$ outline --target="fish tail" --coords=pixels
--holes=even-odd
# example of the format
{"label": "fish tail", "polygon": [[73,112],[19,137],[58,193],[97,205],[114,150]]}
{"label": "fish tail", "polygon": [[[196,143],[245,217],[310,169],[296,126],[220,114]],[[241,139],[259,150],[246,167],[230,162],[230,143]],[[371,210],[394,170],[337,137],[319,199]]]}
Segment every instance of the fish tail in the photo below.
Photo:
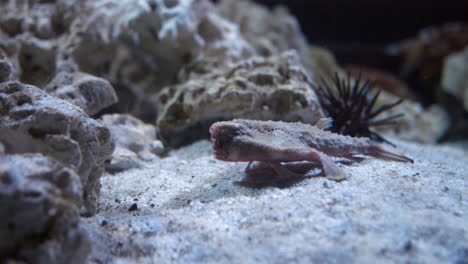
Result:
{"label": "fish tail", "polygon": [[385,159],[402,162],[407,162],[414,163],[414,161],[408,157],[403,154],[399,153],[392,148],[384,145],[382,144],[373,144],[369,151],[365,154],[378,158]]}

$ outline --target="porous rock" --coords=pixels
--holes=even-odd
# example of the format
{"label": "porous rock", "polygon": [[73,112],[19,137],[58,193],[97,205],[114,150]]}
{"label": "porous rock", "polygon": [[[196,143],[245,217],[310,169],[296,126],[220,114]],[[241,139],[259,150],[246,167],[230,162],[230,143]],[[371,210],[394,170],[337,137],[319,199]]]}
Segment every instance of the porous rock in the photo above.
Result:
{"label": "porous rock", "polygon": [[[422,143],[433,144],[438,142],[447,131],[450,125],[450,119],[448,113],[444,108],[437,104],[431,105],[425,108],[420,104],[414,101],[407,99],[399,105],[384,112],[375,118],[377,119],[381,119],[398,114],[404,114],[401,118],[397,119],[394,125],[381,126],[376,128],[382,134],[400,138],[405,140]],[[381,105],[395,103],[399,98],[387,92],[382,91],[376,104],[376,109]]]}
{"label": "porous rock", "polygon": [[74,13],[78,6],[73,0],[44,1],[21,1],[7,0],[0,3],[0,8],[3,14],[0,18],[0,46],[5,50],[14,66],[14,79],[18,79],[27,84],[32,84],[41,88],[45,86],[53,77],[57,68],[56,56],[60,45],[69,32],[69,29],[73,19]]}
{"label": "porous rock", "polygon": [[463,52],[455,53],[447,57],[445,61],[441,84],[443,89],[448,93],[454,96],[463,102],[464,108],[468,112],[468,45]]}
{"label": "porous rock", "polygon": [[11,37],[15,37],[24,33],[30,33],[35,37],[41,39],[53,39],[65,33],[72,21],[74,11],[79,7],[74,0],[40,1],[25,1],[5,0],[0,3],[0,8],[5,11],[0,18],[0,29]]}
{"label": "porous rock", "polygon": [[0,220],[0,262],[5,263],[35,263],[44,264],[49,263],[53,264],[68,263],[78,264],[83,263],[90,250],[90,244],[86,231],[80,227],[79,209],[82,202],[82,190],[79,176],[72,170],[63,166],[60,162],[52,158],[37,154],[0,155],[0,212],[2,216]]}
{"label": "porous rock", "polygon": [[12,73],[13,67],[9,60],[7,58],[5,53],[0,48],[0,82],[4,82],[10,80]]}
{"label": "porous rock", "polygon": [[276,6],[271,10],[250,0],[241,0],[237,1],[221,0],[218,6],[222,15],[239,26],[240,31],[246,40],[253,45],[259,55],[266,56],[276,55],[282,52],[292,49],[296,50],[302,57],[307,51],[307,42],[301,31],[298,21],[289,11],[286,7],[280,6]]}
{"label": "porous rock", "polygon": [[112,135],[116,140],[116,149],[109,160],[106,164],[106,169],[109,171],[120,171],[132,168],[140,168],[144,166],[144,162],[152,161],[164,152],[164,146],[162,142],[156,139],[157,138],[156,129],[153,125],[147,124],[136,118],[127,114],[109,114],[102,116],[103,123],[108,127]]}
{"label": "porous rock", "polygon": [[76,72],[60,71],[54,78],[44,89],[47,92],[59,98],[64,99],[80,107],[90,116],[95,114],[107,107],[117,102],[118,100],[117,96],[111,84],[106,80],[95,76],[80,72]]}
{"label": "porous rock", "polygon": [[309,84],[310,78],[301,63],[295,51],[289,51],[270,58],[255,57],[226,68],[215,69],[206,73],[197,74],[197,68],[187,75],[187,81],[165,88],[158,94],[157,99],[161,106],[157,123],[162,134],[169,140],[169,144],[175,144],[190,141],[198,137],[208,137],[204,134],[200,135],[196,131],[208,132],[208,127],[213,121],[240,118],[263,120],[273,120],[300,121],[308,123],[313,123],[323,116],[316,97]]}
{"label": "porous rock", "polygon": [[0,140],[5,146],[5,152],[9,154],[24,153],[42,153],[56,159],[75,171],[80,177],[83,186],[84,214],[95,214],[97,200],[99,196],[99,179],[103,171],[103,163],[112,153],[115,147],[109,131],[101,122],[90,118],[78,107],[64,100],[59,99],[50,95],[36,87],[15,81],[0,83]]}
{"label": "porous rock", "polygon": [[202,56],[209,56],[224,64],[238,61],[253,54],[254,50],[242,37],[234,24],[224,19],[216,13],[213,4],[206,0],[196,1],[191,0],[169,1],[158,0],[120,1],[101,0],[85,2],[81,20],[85,22],[77,29],[82,33],[69,36],[71,45],[67,52],[78,64],[79,70],[99,76],[105,76],[116,89],[119,97],[123,99],[118,105],[119,110],[143,117],[147,120],[154,119],[156,114],[154,106],[148,101],[149,95],[158,91],[165,86],[173,83],[180,69],[186,64]]}
{"label": "porous rock", "polygon": [[[18,79],[25,83],[34,85],[40,87],[44,87],[53,77],[56,71],[56,51],[58,44],[55,40],[39,39],[28,33],[24,33],[14,37],[0,37],[0,46],[5,52],[12,64],[12,77],[9,79]],[[0,36],[2,36],[1,31]]]}
{"label": "porous rock", "polygon": [[236,25],[221,17],[216,11],[216,7],[209,0],[181,0],[177,1],[157,0],[126,0],[122,1],[104,0],[87,0],[78,2],[71,0],[20,2],[8,0],[1,2],[0,6],[6,15],[0,18],[0,47],[4,48],[14,65],[16,77],[23,82],[43,88],[60,72],[64,70],[61,60],[70,60],[77,65],[76,70],[107,79],[122,99],[115,108],[116,111],[133,113],[147,120],[155,120],[156,108],[147,99],[149,94],[159,91],[163,87],[172,83],[180,69],[186,64],[202,56],[212,57],[224,64],[238,61],[256,53],[250,44],[242,38]]}

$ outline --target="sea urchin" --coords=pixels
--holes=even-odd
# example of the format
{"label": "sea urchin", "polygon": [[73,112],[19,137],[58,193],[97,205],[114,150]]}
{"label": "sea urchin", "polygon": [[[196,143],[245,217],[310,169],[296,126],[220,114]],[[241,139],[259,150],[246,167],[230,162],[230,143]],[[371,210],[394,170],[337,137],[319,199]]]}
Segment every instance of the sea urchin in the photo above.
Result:
{"label": "sea urchin", "polygon": [[395,124],[395,120],[404,115],[400,113],[380,119],[373,119],[383,112],[401,103],[402,99],[390,104],[383,105],[376,109],[373,109],[381,92],[380,88],[376,93],[372,95],[371,90],[375,85],[375,81],[366,80],[362,82],[360,73],[355,80],[351,81],[351,76],[349,72],[346,78],[340,78],[336,72],[333,79],[333,84],[337,89],[333,89],[325,79],[321,80],[322,85],[311,85],[317,95],[321,105],[326,114],[334,120],[331,130],[332,132],[355,137],[367,137],[373,140],[392,144],[370,129],[372,127]]}

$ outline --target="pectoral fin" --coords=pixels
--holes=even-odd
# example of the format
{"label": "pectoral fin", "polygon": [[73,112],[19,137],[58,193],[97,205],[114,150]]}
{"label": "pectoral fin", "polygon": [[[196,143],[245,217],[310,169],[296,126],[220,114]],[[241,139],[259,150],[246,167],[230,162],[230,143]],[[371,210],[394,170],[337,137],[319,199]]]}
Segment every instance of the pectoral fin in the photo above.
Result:
{"label": "pectoral fin", "polygon": [[329,118],[322,118],[314,125],[318,128],[324,130],[326,130],[332,127],[333,125],[333,119],[328,117]]}
{"label": "pectoral fin", "polygon": [[347,176],[344,170],[337,165],[333,159],[326,155],[322,153],[317,151],[313,151],[311,154],[311,160],[309,161],[317,161],[321,163],[323,168],[323,172],[325,176],[329,179],[333,180],[338,181],[344,180]]}
{"label": "pectoral fin", "polygon": [[298,177],[300,177],[304,175],[302,174],[293,172],[284,167],[280,162],[269,162],[269,163],[273,168],[277,174],[279,176],[283,178]]}

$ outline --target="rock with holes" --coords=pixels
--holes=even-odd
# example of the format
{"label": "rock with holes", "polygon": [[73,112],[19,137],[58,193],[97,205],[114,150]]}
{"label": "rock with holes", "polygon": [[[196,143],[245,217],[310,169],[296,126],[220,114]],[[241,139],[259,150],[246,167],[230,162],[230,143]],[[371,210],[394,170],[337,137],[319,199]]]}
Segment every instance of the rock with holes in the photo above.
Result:
{"label": "rock with holes", "polygon": [[139,168],[143,167],[145,163],[153,160],[163,153],[164,149],[164,146],[162,142],[156,139],[156,129],[153,125],[147,124],[136,118],[127,114],[109,114],[102,116],[103,123],[108,127],[112,135],[116,140],[116,149],[112,155],[109,162],[105,165],[107,170],[112,172],[126,170],[132,168]]}
{"label": "rock with holes", "polygon": [[52,96],[36,87],[15,81],[0,83],[0,140],[4,145],[6,154],[41,153],[56,159],[75,171],[80,177],[83,187],[84,213],[94,215],[99,194],[99,179],[103,171],[103,163],[112,153],[115,147],[109,131],[101,122],[90,118],[78,107],[66,101]]}
{"label": "rock with holes", "polygon": [[48,1],[35,1],[29,2],[10,0],[0,2],[0,10],[2,10],[2,16],[0,16],[0,47],[4,49],[14,67],[14,79],[18,79],[25,83],[34,85],[43,88],[53,77],[59,67],[58,62],[61,57],[56,55],[64,48],[60,46],[66,44],[65,40],[70,33],[74,31],[72,24],[76,17],[77,11],[81,5],[76,4],[76,1],[70,0]]}
{"label": "rock with holes", "polygon": [[99,76],[106,76],[115,88],[121,100],[116,107],[121,110],[151,120],[156,117],[156,110],[154,106],[148,99],[148,95],[159,91],[165,86],[174,82],[180,69],[185,65],[201,57],[209,57],[224,65],[241,60],[254,54],[254,49],[243,38],[239,32],[237,26],[221,17],[213,4],[206,0],[141,0],[137,1],[129,0],[121,1],[105,0],[85,1],[82,15],[87,23],[79,29],[81,34],[70,35],[69,41],[70,45],[66,53],[75,60],[80,70]]}
{"label": "rock with holes", "polygon": [[[0,3],[0,7],[6,15],[0,18],[0,47],[4,48],[14,65],[16,75],[14,79],[43,88],[59,73],[70,69],[62,61],[71,61],[77,72],[84,72],[107,79],[112,85],[121,99],[113,109],[120,112],[128,112],[148,120],[155,120],[157,108],[148,99],[151,94],[174,82],[180,69],[189,63],[201,57],[209,57],[224,65],[244,59],[254,54],[255,50],[240,34],[237,26],[220,16],[215,5],[208,0],[124,0],[120,1],[108,0],[85,0],[77,2],[72,0],[19,2],[12,0],[7,0]],[[78,94],[68,97],[62,89],[60,96],[75,98]],[[72,99],[76,103],[81,100]]]}
{"label": "rock with holes", "polygon": [[10,80],[10,79],[12,76],[13,67],[11,63],[6,56],[6,54],[0,48],[0,82],[4,82]]}
{"label": "rock with holes", "polygon": [[238,118],[265,120],[301,121],[307,123],[315,123],[323,115],[315,94],[309,86],[310,78],[301,63],[295,51],[290,51],[270,58],[255,57],[226,68],[206,70],[200,69],[207,66],[203,64],[199,67],[194,67],[191,72],[186,74],[187,80],[180,84],[165,88],[158,95],[157,100],[161,105],[160,114],[157,122],[162,134],[167,138],[170,144],[178,145],[206,135],[196,133],[208,133],[208,127],[213,121]]}
{"label": "rock with holes", "polygon": [[12,0],[0,1],[0,9],[5,11],[0,18],[0,29],[9,36],[14,37],[21,35],[25,33],[29,33],[40,39],[52,39],[60,36],[66,33],[75,16],[74,12],[78,9],[79,5],[73,0],[35,1],[28,2]]}
{"label": "rock with holes", "polygon": [[299,23],[295,17],[290,13],[286,7],[282,6],[276,6],[271,10],[250,0],[240,0],[236,1],[226,0],[222,0],[218,5],[222,15],[231,21],[239,25],[240,31],[243,37],[253,45],[258,55],[267,56],[275,55],[288,50],[293,49],[297,51],[301,56],[301,58],[306,57],[308,45],[306,40],[300,29]]}
{"label": "rock with holes", "polygon": [[24,261],[24,263],[54,264],[67,263],[79,264],[84,262],[90,250],[90,245],[87,233],[80,225],[79,211],[82,201],[82,190],[79,176],[71,169],[64,167],[62,163],[52,158],[37,154],[4,155],[0,154],[0,216],[0,263],[14,263]]}
{"label": "rock with holes", "polygon": [[12,65],[12,70],[10,79],[18,79],[25,83],[34,85],[43,88],[52,78],[56,71],[56,51],[58,47],[58,43],[54,40],[39,39],[27,33],[14,37],[2,37],[2,33],[0,30],[0,48],[3,49]]}
{"label": "rock with holes", "polygon": [[67,100],[83,109],[88,115],[92,115],[96,114],[103,109],[117,102],[118,100],[117,96],[111,84],[106,80],[95,76],[80,72],[73,72],[63,71],[58,73],[50,83],[45,87],[45,91],[59,98]]}

